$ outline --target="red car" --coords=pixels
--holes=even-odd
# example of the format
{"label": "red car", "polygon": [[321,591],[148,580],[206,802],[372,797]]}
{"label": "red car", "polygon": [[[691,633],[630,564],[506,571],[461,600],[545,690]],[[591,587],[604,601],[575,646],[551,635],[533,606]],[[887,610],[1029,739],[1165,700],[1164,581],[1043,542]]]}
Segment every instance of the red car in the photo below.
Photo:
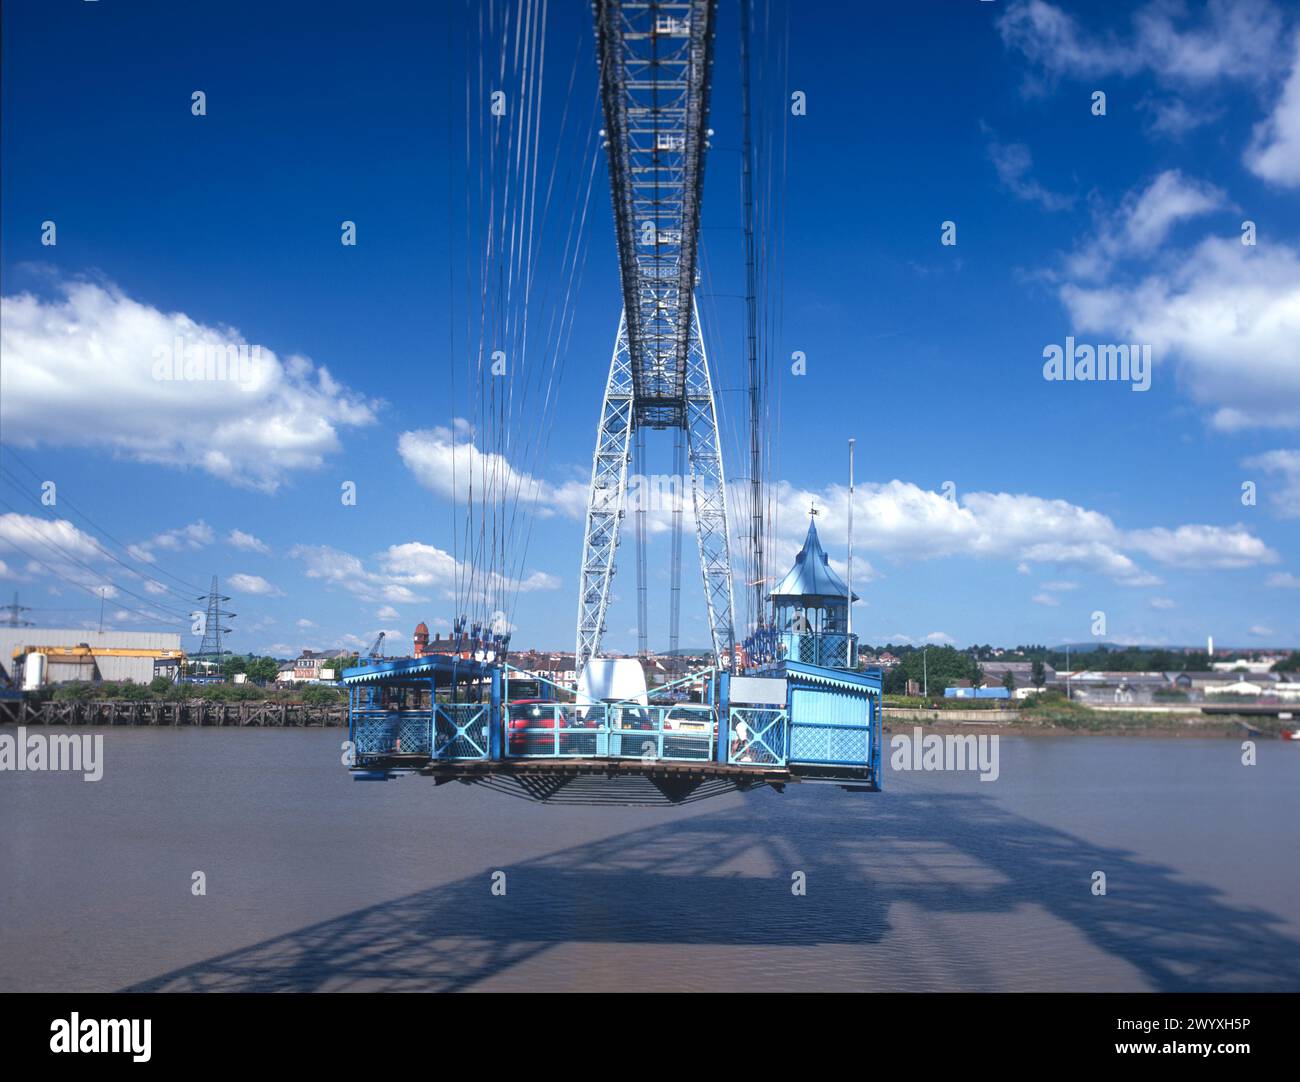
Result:
{"label": "red car", "polygon": [[[507,721],[508,753],[514,755],[580,754],[587,753],[594,754],[595,748],[594,734],[567,732],[573,729],[595,729],[598,725],[596,718],[583,719],[574,712],[572,705],[539,699],[524,699],[510,702],[507,706]],[[556,735],[557,721],[560,732]]]}

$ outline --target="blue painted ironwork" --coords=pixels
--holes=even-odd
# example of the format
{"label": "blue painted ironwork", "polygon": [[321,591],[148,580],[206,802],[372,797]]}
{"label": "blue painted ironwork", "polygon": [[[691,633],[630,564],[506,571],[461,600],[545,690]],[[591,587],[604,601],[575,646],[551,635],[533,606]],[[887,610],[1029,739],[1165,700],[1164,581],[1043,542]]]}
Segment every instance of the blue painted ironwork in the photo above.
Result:
{"label": "blue painted ironwork", "polygon": [[351,734],[358,756],[377,755],[403,755],[432,756],[433,751],[431,718],[426,710],[382,710],[353,710],[351,717]]}
{"label": "blue painted ironwork", "polygon": [[731,707],[728,712],[729,745],[727,761],[732,764],[755,764],[769,766],[785,766],[788,755],[788,725],[790,714],[787,709],[778,707]]}
{"label": "blue painted ironwork", "polygon": [[574,692],[555,687],[556,697],[508,702],[511,668],[444,656],[379,662],[373,658],[342,675],[349,698],[349,720],[357,777],[388,776],[410,770],[433,772],[462,765],[492,771],[524,766],[531,771],[553,761],[557,770],[591,769],[593,762],[644,764],[648,777],[679,764],[711,764],[712,769],[749,771],[777,785],[773,778],[834,781],[860,788],[880,787],[880,671],[857,672],[785,661],[760,674],[777,679],[778,699],[770,705],[732,704],[733,680],[729,673],[710,672],[708,702],[649,706],[636,702],[558,702],[560,694],[575,699]]}
{"label": "blue painted ironwork", "polygon": [[522,759],[549,758],[629,758],[671,761],[708,761],[716,723],[713,709],[703,704],[680,704],[669,706],[643,706],[633,703],[581,705],[552,703],[525,703],[508,706],[506,757]]}
{"label": "blue painted ironwork", "polygon": [[621,528],[626,511],[628,460],[645,429],[670,429],[684,436],[706,609],[716,666],[734,655],[733,599],[726,483],[713,387],[694,296],[699,262],[699,227],[717,0],[594,0],[600,70],[600,85],[623,302],[597,433],[585,522],[574,665],[580,673],[590,658],[599,656]]}
{"label": "blue painted ironwork", "polygon": [[793,566],[768,596],[773,603],[773,621],[770,629],[761,629],[753,638],[751,660],[758,665],[784,660],[830,668],[854,669],[858,665],[857,637],[848,633],[848,611],[851,592],[831,566],[818,536],[814,518],[810,515],[808,533]]}
{"label": "blue painted ironwork", "polygon": [[790,730],[789,763],[870,767],[877,761],[881,734],[881,715],[880,711],[881,677],[879,670],[847,671],[790,663],[781,667],[790,687]]}
{"label": "blue painted ironwork", "polygon": [[780,660],[788,659],[793,661],[822,667],[847,669],[854,668],[857,657],[858,636],[837,632],[815,633],[798,633],[791,631],[777,631],[771,636],[775,642],[775,659]]}
{"label": "blue painted ironwork", "polygon": [[443,703],[436,706],[434,716],[435,735],[436,739],[432,754],[434,759],[484,759],[489,758],[491,703]]}

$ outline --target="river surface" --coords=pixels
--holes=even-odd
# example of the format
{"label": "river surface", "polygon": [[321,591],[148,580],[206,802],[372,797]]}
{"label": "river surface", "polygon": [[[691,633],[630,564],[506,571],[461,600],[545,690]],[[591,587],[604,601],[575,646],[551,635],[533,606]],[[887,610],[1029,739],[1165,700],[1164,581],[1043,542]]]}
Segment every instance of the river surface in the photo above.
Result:
{"label": "river surface", "polygon": [[[1243,766],[1237,740],[1073,737],[1001,739],[999,780],[981,783],[973,774],[886,772],[886,792],[868,795],[809,785],[729,795],[675,808],[545,806],[483,789],[410,777],[393,782],[356,783],[339,764],[341,730],[115,728],[104,731],[103,780],[48,773],[0,773],[0,990],[402,990],[455,989],[1300,990],[1300,746],[1261,740],[1256,767]],[[206,873],[206,895],[190,890],[195,871]],[[1106,895],[1093,894],[1094,872],[1106,874]],[[504,872],[505,895],[493,894],[494,872]],[[796,873],[804,873],[806,894],[792,893]]]}

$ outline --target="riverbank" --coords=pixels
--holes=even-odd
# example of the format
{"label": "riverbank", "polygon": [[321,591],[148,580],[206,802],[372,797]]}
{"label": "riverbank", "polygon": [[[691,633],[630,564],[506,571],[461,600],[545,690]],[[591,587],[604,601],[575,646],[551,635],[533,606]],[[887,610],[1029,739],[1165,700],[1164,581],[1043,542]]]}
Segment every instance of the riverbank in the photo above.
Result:
{"label": "riverbank", "polygon": [[[914,725],[932,731],[965,735],[994,735],[1026,737],[1032,739],[1040,737],[1099,736],[1120,736],[1158,738],[1223,738],[1240,739],[1248,736],[1248,730],[1242,725],[1219,718],[1187,720],[1179,726],[1169,725],[1153,726],[1142,724],[1118,725],[1114,724],[1085,727],[1059,727],[1047,724],[1029,724],[1021,722],[994,722],[938,720],[910,720],[891,717],[887,711],[883,728],[886,734],[910,731]],[[1259,728],[1257,732],[1266,738],[1277,738],[1278,732]]]}
{"label": "riverbank", "polygon": [[[1294,723],[1267,716],[1206,715],[1193,711],[1129,711],[1060,702],[1046,709],[990,710],[921,709],[885,706],[884,725],[887,732],[907,731],[914,726],[956,733],[1015,735],[1031,737],[1068,735],[1238,738],[1251,733],[1276,738],[1284,725],[1294,729]],[[346,727],[347,709],[294,703],[128,702],[118,700],[103,702],[0,702],[0,724],[71,726],[154,727]]]}
{"label": "riverbank", "polygon": [[1267,738],[1278,738],[1285,723],[1274,717],[1219,715],[1211,716],[1193,712],[1100,710],[1071,704],[1070,708],[1047,711],[987,711],[988,718],[975,717],[976,712],[884,708],[884,724],[886,732],[906,731],[914,726],[954,733],[1029,736],[1140,736],[1158,738],[1239,738],[1254,734]]}

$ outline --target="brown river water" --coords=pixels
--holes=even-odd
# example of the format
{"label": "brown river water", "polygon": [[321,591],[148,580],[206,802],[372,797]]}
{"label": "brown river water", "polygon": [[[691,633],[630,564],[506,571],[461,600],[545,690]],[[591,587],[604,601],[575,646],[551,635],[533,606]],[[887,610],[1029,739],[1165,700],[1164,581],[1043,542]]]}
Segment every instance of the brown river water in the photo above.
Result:
{"label": "brown river water", "polygon": [[[1255,767],[1242,766],[1240,740],[1080,737],[1002,738],[998,780],[984,783],[971,773],[886,771],[886,792],[868,795],[809,785],[728,795],[676,808],[545,806],[475,787],[410,777],[387,783],[354,782],[339,763],[340,730],[104,729],[104,774],[98,783],[67,773],[0,772],[0,990],[762,990],[1300,990],[1300,746],[1261,740]],[[206,876],[206,895],[190,891],[195,871]],[[1097,871],[1106,874],[1106,895],[1092,892]],[[504,872],[505,893],[493,893],[494,872]],[[807,893],[791,891],[801,872]]]}

